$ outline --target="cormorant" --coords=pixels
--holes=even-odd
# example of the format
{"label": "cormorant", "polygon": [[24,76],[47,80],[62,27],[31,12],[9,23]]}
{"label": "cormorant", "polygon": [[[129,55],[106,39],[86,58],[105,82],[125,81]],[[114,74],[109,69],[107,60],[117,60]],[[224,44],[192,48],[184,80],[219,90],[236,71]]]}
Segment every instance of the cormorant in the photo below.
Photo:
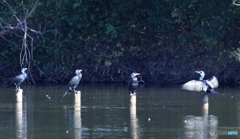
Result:
{"label": "cormorant", "polygon": [[217,88],[219,84],[218,85],[218,81],[216,77],[214,76],[213,76],[210,78],[206,80],[203,80],[205,75],[206,74],[202,71],[194,71],[199,74],[200,74],[199,80],[192,80],[188,82],[183,85],[182,84],[182,89],[190,91],[196,91],[201,92],[199,91],[204,91],[205,93],[204,95],[208,93],[215,94],[220,94],[213,89],[216,88]]}
{"label": "cormorant", "polygon": [[138,85],[138,81],[136,76],[141,74],[139,73],[132,73],[131,76],[132,79],[130,81],[128,86],[128,90],[130,95],[136,95],[136,90]]}
{"label": "cormorant", "polygon": [[65,95],[73,90],[75,92],[76,92],[75,88],[77,87],[82,77],[81,71],[83,71],[78,69],[75,71],[75,73],[76,75],[70,80],[66,89],[66,91],[64,95],[63,94],[63,98]]}
{"label": "cormorant", "polygon": [[28,69],[26,68],[22,68],[21,73],[23,74],[20,74],[15,77],[11,80],[11,83],[6,87],[8,88],[12,86],[16,86],[17,91],[19,88],[20,90],[20,84],[26,79],[27,75],[28,74],[24,72]]}

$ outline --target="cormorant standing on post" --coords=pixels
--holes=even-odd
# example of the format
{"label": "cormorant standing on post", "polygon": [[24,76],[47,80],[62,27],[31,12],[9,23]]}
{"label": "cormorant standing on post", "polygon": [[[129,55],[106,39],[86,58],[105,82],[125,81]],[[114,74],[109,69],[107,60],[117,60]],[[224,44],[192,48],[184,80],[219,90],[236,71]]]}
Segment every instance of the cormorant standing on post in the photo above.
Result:
{"label": "cormorant standing on post", "polygon": [[20,84],[26,79],[27,75],[27,73],[25,71],[28,69],[26,68],[22,68],[21,73],[23,73],[18,75],[12,79],[10,84],[7,86],[5,87],[8,88],[12,86],[15,86],[17,90],[22,88],[20,88]]}
{"label": "cormorant standing on post", "polygon": [[213,89],[216,88],[217,88],[219,84],[218,85],[218,81],[216,77],[214,76],[213,76],[210,78],[206,80],[203,80],[205,75],[206,74],[202,71],[194,71],[199,74],[200,74],[200,76],[199,80],[192,80],[186,83],[182,86],[182,89],[190,91],[196,91],[201,92],[199,91],[204,91],[205,93],[204,95],[208,93],[215,94],[220,94]]}
{"label": "cormorant standing on post", "polygon": [[136,95],[136,90],[138,85],[138,81],[136,76],[141,74],[139,73],[132,73],[131,75],[131,79],[128,86],[128,90],[130,95]]}
{"label": "cormorant standing on post", "polygon": [[73,90],[75,92],[76,92],[75,88],[77,87],[82,77],[81,71],[83,71],[78,69],[75,71],[75,73],[76,75],[70,80],[66,89],[66,91],[64,95],[63,94],[63,98],[65,95]]}

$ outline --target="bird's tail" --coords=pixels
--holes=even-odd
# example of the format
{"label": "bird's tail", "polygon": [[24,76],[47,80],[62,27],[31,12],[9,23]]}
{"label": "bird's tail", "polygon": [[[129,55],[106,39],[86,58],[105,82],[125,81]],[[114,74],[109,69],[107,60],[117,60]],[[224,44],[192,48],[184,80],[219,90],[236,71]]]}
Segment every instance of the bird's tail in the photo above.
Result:
{"label": "bird's tail", "polygon": [[210,90],[211,94],[221,94],[217,92],[216,91],[212,89]]}
{"label": "bird's tail", "polygon": [[64,94],[63,97],[71,91],[67,90]]}
{"label": "bird's tail", "polygon": [[11,87],[12,85],[12,84],[8,82],[10,81],[5,81],[2,85],[7,88]]}

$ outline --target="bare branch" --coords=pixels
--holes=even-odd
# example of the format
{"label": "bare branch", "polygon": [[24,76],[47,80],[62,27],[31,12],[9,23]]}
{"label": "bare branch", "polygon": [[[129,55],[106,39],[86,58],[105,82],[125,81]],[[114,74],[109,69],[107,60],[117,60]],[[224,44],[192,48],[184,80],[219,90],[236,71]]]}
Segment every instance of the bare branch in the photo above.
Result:
{"label": "bare branch", "polygon": [[2,36],[15,33],[17,30],[22,30],[22,25],[23,27],[22,23],[15,23],[17,24],[10,25],[10,24],[6,26],[2,26],[2,23],[1,26],[0,36]]}
{"label": "bare branch", "polygon": [[[1,28],[0,35],[3,39],[4,37],[2,36],[9,34],[13,34],[17,32],[18,30],[23,32],[24,34],[22,37],[22,47],[20,53],[20,66],[23,67],[28,67],[30,70],[31,66],[31,63],[33,59],[33,43],[34,39],[28,34],[28,30],[34,33],[42,35],[43,33],[40,32],[33,29],[28,28],[27,24],[27,20],[34,12],[38,6],[39,4],[39,0],[36,0],[30,12],[27,12],[25,16],[22,20],[18,18],[13,9],[6,1],[7,0],[1,0],[0,2],[8,8],[16,19],[17,21],[17,23],[12,25],[8,24],[7,26],[2,26],[4,25],[0,24],[0,30]],[[31,45],[30,49],[27,43],[27,41],[28,37],[31,40],[30,47]],[[31,72],[29,72],[31,79],[31,80],[35,83],[33,78]],[[12,42],[8,40],[6,40],[9,42]],[[29,69],[28,71],[30,71]]]}
{"label": "bare branch", "polygon": [[34,5],[30,12],[26,14],[26,15],[23,20],[24,21],[26,21],[36,9],[39,3],[39,1],[37,0]]}
{"label": "bare branch", "polygon": [[17,44],[13,42],[2,36],[0,37],[2,38],[8,42],[13,44],[13,45],[17,46]]}

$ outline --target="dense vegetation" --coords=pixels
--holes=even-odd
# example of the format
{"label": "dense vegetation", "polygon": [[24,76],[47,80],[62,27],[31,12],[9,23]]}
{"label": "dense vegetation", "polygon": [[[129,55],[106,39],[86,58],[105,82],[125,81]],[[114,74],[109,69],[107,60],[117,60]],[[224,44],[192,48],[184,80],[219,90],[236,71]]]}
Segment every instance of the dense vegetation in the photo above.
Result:
{"label": "dense vegetation", "polygon": [[[225,83],[236,84],[240,83],[240,63],[238,62],[240,34],[240,7],[235,5],[230,0],[187,0],[183,1],[175,0],[65,0],[38,0],[37,7],[31,15],[26,19],[25,16],[33,7],[36,1],[34,0],[13,0],[7,4],[4,0],[1,0],[0,7],[1,11],[0,16],[0,44],[2,49],[0,51],[1,78],[3,79],[11,77],[20,72],[21,66],[28,66],[30,76],[29,80],[42,81],[51,81],[64,82],[69,80],[74,73],[75,69],[79,68],[83,69],[83,80],[93,82],[103,81],[120,82],[128,80],[131,72],[136,71],[141,73],[141,77],[145,82],[162,83],[181,83],[196,77],[194,71],[200,69],[206,71],[207,77],[216,75],[221,83]],[[24,33],[22,30],[17,28],[20,22],[25,19],[28,31]],[[24,58],[23,51],[27,51],[29,55]],[[22,50],[23,43],[28,47]],[[24,35],[26,33],[27,40],[24,42]],[[9,30],[8,26],[15,27]],[[16,21],[17,16],[20,21]]]}

